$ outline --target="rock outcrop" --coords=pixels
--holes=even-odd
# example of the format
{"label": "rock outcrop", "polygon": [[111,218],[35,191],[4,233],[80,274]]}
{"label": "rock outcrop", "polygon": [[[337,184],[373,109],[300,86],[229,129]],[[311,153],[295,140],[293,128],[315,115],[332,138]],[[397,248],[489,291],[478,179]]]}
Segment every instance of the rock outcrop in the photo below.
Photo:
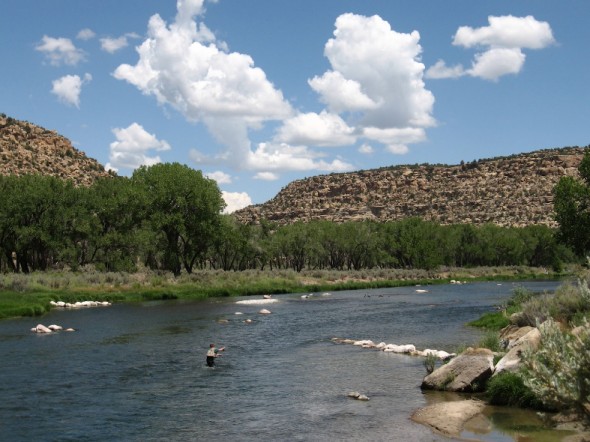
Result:
{"label": "rock outcrop", "polygon": [[492,223],[502,226],[520,227],[533,224],[554,226],[552,189],[562,176],[578,176],[577,168],[583,156],[584,149],[578,147],[556,148],[453,165],[410,165],[320,176],[294,181],[284,188],[272,199],[264,204],[249,206],[233,214],[242,223],[256,224],[265,219],[283,225],[298,221],[327,220],[338,222],[362,220],[393,221],[411,217],[418,217],[444,224],[466,223],[477,225]]}
{"label": "rock outcrop", "polygon": [[69,140],[53,131],[45,129],[28,122],[16,120],[0,113],[0,175],[12,175],[39,174],[53,176],[66,180],[72,180],[75,185],[91,185],[97,178],[111,176],[100,163],[73,147]]}

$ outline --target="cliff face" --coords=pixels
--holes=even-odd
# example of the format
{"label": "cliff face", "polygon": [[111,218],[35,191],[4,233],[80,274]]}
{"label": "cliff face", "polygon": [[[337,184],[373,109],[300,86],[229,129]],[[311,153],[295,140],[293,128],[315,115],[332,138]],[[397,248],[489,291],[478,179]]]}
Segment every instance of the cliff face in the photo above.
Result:
{"label": "cliff face", "polygon": [[250,206],[235,213],[236,218],[242,223],[259,223],[263,218],[283,225],[298,221],[325,220],[340,222],[359,220],[389,221],[415,216],[445,224],[468,223],[477,225],[492,223],[502,226],[523,226],[537,224],[556,226],[553,217],[553,188],[562,175],[578,176],[577,168],[583,156],[584,148],[569,147],[558,149],[551,149],[451,166],[418,165],[414,166],[401,166],[348,173],[319,176],[293,182],[284,188],[271,200],[261,205]]}
{"label": "cliff face", "polygon": [[84,153],[74,148],[69,140],[53,131],[48,130],[25,121],[15,120],[0,113],[0,175],[22,175],[35,173],[54,176],[67,180],[72,180],[75,185],[91,185],[98,177],[111,176],[97,160],[87,157]]}

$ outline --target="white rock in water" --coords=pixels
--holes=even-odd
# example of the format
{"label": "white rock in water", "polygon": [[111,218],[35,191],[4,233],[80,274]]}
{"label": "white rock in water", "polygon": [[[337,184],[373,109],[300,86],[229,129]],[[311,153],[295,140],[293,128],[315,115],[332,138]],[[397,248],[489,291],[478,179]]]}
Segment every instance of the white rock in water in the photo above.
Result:
{"label": "white rock in water", "polygon": [[401,345],[391,344],[387,344],[383,349],[384,352],[405,353],[409,353],[414,352],[416,351],[416,347],[414,345],[410,344]]}
{"label": "white rock in water", "polygon": [[259,311],[259,314],[271,314],[271,311],[270,311],[266,309],[263,309]]}
{"label": "white rock in water", "polygon": [[365,395],[355,391],[351,392],[349,392],[347,396],[354,399],[362,401],[367,401],[369,400],[368,396]]}
{"label": "white rock in water", "polygon": [[48,328],[53,331],[58,331],[63,329],[64,328],[58,325],[52,324],[53,325],[49,325]]}
{"label": "white rock in water", "polygon": [[42,324],[38,324],[35,328],[35,331],[38,333],[52,333],[52,330]]}
{"label": "white rock in water", "polygon": [[247,305],[261,305],[275,303],[279,301],[276,299],[270,298],[272,299],[254,299],[242,300],[236,301],[236,304]]}

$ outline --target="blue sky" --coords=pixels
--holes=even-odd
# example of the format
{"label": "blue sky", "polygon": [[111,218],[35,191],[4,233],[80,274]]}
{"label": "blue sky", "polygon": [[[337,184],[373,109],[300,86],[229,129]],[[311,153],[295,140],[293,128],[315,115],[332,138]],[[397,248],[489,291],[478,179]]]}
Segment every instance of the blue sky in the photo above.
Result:
{"label": "blue sky", "polygon": [[215,0],[3,0],[0,16],[0,112],[59,132],[86,154],[127,177],[137,167],[162,162],[179,162],[199,170],[219,183],[230,211],[252,203],[264,203],[291,181],[315,175],[416,163],[457,163],[548,148],[589,145],[590,106],[590,2],[583,0],[548,1],[542,0],[402,0]]}

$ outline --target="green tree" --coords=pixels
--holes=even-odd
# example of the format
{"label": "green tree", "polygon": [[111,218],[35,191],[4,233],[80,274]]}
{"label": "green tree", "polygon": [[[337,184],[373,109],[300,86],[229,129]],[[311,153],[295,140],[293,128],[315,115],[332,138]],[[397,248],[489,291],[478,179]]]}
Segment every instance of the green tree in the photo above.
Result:
{"label": "green tree", "polygon": [[203,260],[218,231],[221,213],[225,205],[219,189],[213,180],[203,177],[202,173],[179,163],[155,164],[150,167],[142,166],[133,173],[132,181],[144,195],[146,202],[146,217],[150,227],[157,236],[159,248],[155,257],[149,263],[179,275],[183,267],[188,273],[192,272],[195,263],[199,260]]}
{"label": "green tree", "polygon": [[575,253],[580,256],[588,255],[590,250],[590,152],[587,150],[578,168],[582,180],[567,176],[561,178],[553,190],[554,196],[554,209],[557,223],[559,224],[558,233],[558,238],[567,245],[570,246]]}

